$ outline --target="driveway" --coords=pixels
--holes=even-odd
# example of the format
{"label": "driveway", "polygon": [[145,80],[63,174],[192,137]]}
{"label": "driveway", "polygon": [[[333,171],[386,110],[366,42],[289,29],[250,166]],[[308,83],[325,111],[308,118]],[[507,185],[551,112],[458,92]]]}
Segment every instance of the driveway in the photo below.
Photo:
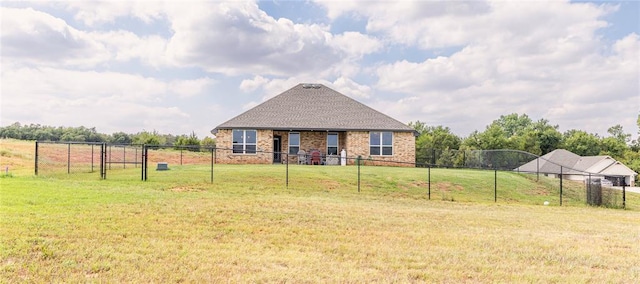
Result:
{"label": "driveway", "polygon": [[[627,187],[625,188],[626,192],[629,192],[640,193],[640,187]],[[622,190],[622,187],[612,187],[620,190]]]}

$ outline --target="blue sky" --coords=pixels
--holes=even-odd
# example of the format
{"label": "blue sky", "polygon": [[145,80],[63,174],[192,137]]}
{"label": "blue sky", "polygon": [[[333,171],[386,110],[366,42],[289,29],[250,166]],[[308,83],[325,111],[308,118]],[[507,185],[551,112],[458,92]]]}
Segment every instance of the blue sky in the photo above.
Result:
{"label": "blue sky", "polygon": [[636,138],[638,130],[635,122],[640,109],[640,2],[584,1],[266,1],[197,1],[117,1],[1,2],[1,105],[0,124],[4,126],[15,122],[60,126],[88,126],[105,133],[156,130],[162,133],[185,134],[194,131],[201,139],[221,123],[299,83],[321,83],[406,123],[419,120],[431,125],[444,125],[463,138],[475,130],[481,131],[501,115],[513,113],[527,114],[534,120],[545,118],[562,130],[579,129],[605,136],[609,127],[619,124]]}

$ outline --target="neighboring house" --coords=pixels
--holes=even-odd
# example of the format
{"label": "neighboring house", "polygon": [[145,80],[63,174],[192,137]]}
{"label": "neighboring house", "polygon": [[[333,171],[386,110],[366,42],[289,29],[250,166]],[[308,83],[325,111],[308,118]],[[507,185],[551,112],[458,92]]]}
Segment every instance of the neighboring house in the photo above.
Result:
{"label": "neighboring house", "polygon": [[638,174],[621,163],[608,156],[588,156],[582,157],[569,151],[561,149],[557,149],[541,157],[519,167],[514,171],[534,173],[538,172],[543,173],[548,176],[559,177],[561,173],[564,179],[584,181],[590,178],[601,178],[609,180],[615,186],[620,186],[624,184],[628,186],[634,186],[635,178]]}
{"label": "neighboring house", "polygon": [[[251,163],[264,164],[284,162],[285,157],[289,156],[289,163],[296,163],[298,151],[303,150],[308,153],[313,150],[319,150],[323,156],[338,157],[344,148],[349,158],[360,156],[364,159],[381,160],[393,165],[412,166],[415,161],[415,137],[417,132],[412,128],[351,98],[320,84],[298,84],[292,88],[229,120],[217,126],[212,132],[216,137],[216,147],[226,149],[233,149],[226,152],[218,150],[216,156],[216,163]],[[349,159],[348,164],[355,164],[354,160]],[[389,161],[408,163],[406,164],[393,163]],[[327,160],[338,161],[334,158]]]}

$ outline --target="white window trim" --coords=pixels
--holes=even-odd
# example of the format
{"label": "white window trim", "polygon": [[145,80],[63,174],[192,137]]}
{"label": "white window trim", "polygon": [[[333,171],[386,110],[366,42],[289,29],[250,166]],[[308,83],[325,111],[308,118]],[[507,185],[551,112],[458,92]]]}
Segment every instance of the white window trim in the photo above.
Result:
{"label": "white window trim", "polygon": [[336,155],[339,155],[339,133],[335,132],[328,132],[326,137],[327,137],[326,141],[327,141],[326,145],[326,149],[325,149],[327,154],[329,153],[329,149],[327,149],[331,146],[327,143],[329,143],[329,138],[328,140],[329,135],[335,135],[336,137],[336,146],[335,144],[336,151]]}
{"label": "white window trim", "polygon": [[[369,134],[369,151],[371,156],[384,156],[388,157],[394,155],[394,148],[393,144],[394,138],[394,132],[386,131],[370,131]],[[378,145],[371,145],[371,134],[373,133],[380,133],[380,144]],[[383,144],[383,133],[391,133],[391,143],[392,144],[388,145]],[[375,155],[371,154],[371,147],[378,147],[380,151],[380,155]],[[383,152],[383,147],[391,147],[391,154],[389,155],[384,155]]]}
{"label": "white window trim", "polygon": [[[231,134],[232,150],[232,154],[235,155],[257,155],[258,150],[257,147],[259,139],[258,138],[258,131],[255,129],[232,129]],[[233,139],[234,131],[241,130],[243,131],[243,143],[241,144],[237,144],[233,142]],[[254,143],[247,143],[246,140],[246,132],[248,131],[255,131],[256,135],[256,142]],[[248,145],[255,145],[255,152],[253,153],[247,153],[246,146]],[[233,146],[235,146],[236,145],[242,145],[242,153],[234,153]]]}
{"label": "white window trim", "polygon": [[[301,149],[301,136],[300,132],[289,132],[288,139],[288,147],[287,149],[289,154],[297,154]],[[296,145],[292,145],[291,142],[291,134],[298,134],[298,144]],[[292,146],[297,147],[298,147],[298,151],[295,152],[297,153],[291,153],[291,150],[290,150]]]}

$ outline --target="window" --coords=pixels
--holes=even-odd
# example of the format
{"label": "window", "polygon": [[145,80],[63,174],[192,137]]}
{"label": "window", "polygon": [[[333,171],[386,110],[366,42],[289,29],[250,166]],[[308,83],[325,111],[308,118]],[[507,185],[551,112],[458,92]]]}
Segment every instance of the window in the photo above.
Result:
{"label": "window", "polygon": [[257,146],[257,130],[245,130],[233,129],[233,154],[255,154]]}
{"label": "window", "polygon": [[327,155],[337,155],[338,153],[338,133],[328,133],[327,138]]}
{"label": "window", "polygon": [[370,155],[379,155],[388,156],[393,155],[393,137],[392,132],[370,132]]}
{"label": "window", "polygon": [[290,132],[289,135],[289,154],[297,154],[300,149],[300,133],[294,132]]}

